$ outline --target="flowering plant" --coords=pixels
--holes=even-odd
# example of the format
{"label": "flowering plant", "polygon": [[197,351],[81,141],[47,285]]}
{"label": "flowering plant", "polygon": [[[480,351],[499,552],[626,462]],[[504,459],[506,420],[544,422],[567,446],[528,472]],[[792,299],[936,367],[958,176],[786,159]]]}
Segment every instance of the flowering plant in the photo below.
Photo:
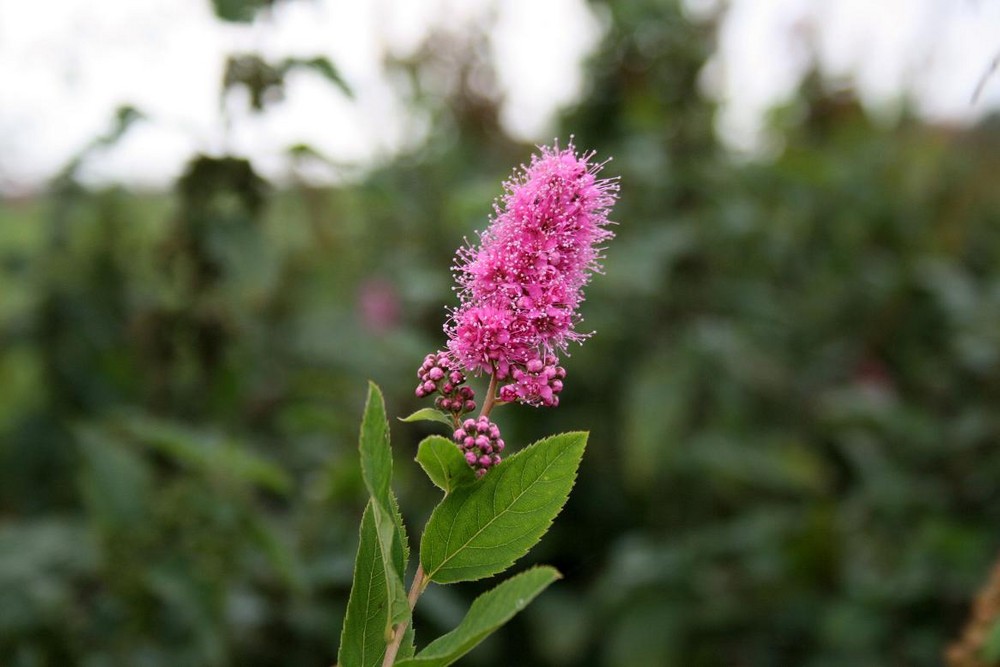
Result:
{"label": "flowering plant", "polygon": [[[431,436],[420,442],[416,460],[445,496],[431,515],[420,541],[419,562],[408,593],[404,585],[409,549],[406,533],[391,487],[392,458],[382,393],[370,384],[360,435],[361,466],[370,500],[362,518],[361,537],[338,657],[339,667],[442,667],[453,663],[509,619],[561,575],[553,568],[542,565],[518,574],[477,598],[459,626],[415,652],[411,615],[418,598],[431,582],[442,584],[481,579],[506,570],[540,540],[565,503],[573,485],[588,437],[583,431],[548,437],[504,459],[506,444],[490,414],[498,406],[511,403],[555,407],[567,375],[558,358],[570,342],[580,342],[591,334],[578,331],[583,289],[600,266],[600,244],[612,237],[607,216],[617,196],[617,181],[596,176],[604,164],[592,162],[593,154],[578,154],[572,144],[567,148],[545,148],[505,183],[505,192],[478,246],[467,245],[458,251],[455,270],[460,302],[446,322],[447,348],[426,356],[418,371],[417,397],[434,397],[434,408],[421,409],[402,421],[432,420],[448,425],[451,437]],[[466,383],[470,375],[486,375],[490,379],[478,416],[475,391]]]}

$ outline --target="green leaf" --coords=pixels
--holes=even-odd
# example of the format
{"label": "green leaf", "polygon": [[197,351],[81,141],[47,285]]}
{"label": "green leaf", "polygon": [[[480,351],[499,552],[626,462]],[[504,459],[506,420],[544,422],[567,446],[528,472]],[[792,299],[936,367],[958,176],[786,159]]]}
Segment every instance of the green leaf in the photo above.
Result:
{"label": "green leaf", "polygon": [[392,456],[389,441],[388,423],[385,414],[384,399],[378,386],[369,381],[369,389],[362,421],[359,445],[363,478],[371,497],[387,508],[389,507],[389,497],[392,474]]}
{"label": "green leaf", "polygon": [[280,99],[283,93],[285,72],[255,54],[234,54],[227,58],[223,76],[223,94],[239,86],[245,88],[250,98],[251,107],[256,111],[262,111],[269,102]]}
{"label": "green leaf", "polygon": [[445,413],[433,408],[424,408],[414,412],[408,416],[403,418],[399,418],[400,421],[405,422],[428,421],[433,421],[442,423],[452,428],[454,424],[451,418]]}
{"label": "green leaf", "polygon": [[397,662],[413,656],[415,652],[415,629],[413,623],[409,623],[406,628],[397,655]]}
{"label": "green leaf", "polygon": [[420,556],[425,573],[433,582],[444,583],[479,579],[506,569],[536,544],[564,505],[574,482],[587,440],[587,433],[575,432],[546,438],[514,455],[492,470],[477,483],[456,487],[434,510],[423,535]]}
{"label": "green leaf", "polygon": [[289,58],[284,61],[281,69],[285,72],[297,68],[302,68],[311,69],[324,77],[330,82],[340,89],[343,94],[350,98],[354,97],[353,91],[344,79],[335,65],[326,57],[319,56],[311,58]]}
{"label": "green leaf", "polygon": [[258,11],[259,11],[268,4],[268,0],[211,0],[217,17],[225,21],[247,23],[252,22]]}
{"label": "green leaf", "polygon": [[353,583],[342,630],[338,659],[338,667],[377,667],[381,665],[387,643],[391,636],[386,634],[386,628],[391,626],[388,599],[387,571],[380,547],[375,520],[376,509],[373,500],[368,503],[362,518],[359,545],[355,563]]}
{"label": "green leaf", "polygon": [[247,537],[280,577],[284,584],[297,593],[302,593],[306,591],[305,575],[297,553],[290,544],[291,540],[277,530],[278,526],[269,524],[268,515],[261,513],[251,513],[247,520]]}
{"label": "green leaf", "polygon": [[408,552],[406,536],[395,498],[391,492],[392,462],[388,427],[382,393],[374,383],[369,383],[369,390],[362,422],[359,444],[363,479],[372,499],[373,510],[372,514],[378,537],[378,544],[383,562],[387,563],[385,581],[391,612],[386,631],[391,631],[391,625],[410,619],[410,611],[403,582]]}
{"label": "green leaf", "polygon": [[149,468],[143,459],[136,451],[125,446],[110,434],[96,428],[80,427],[76,431],[81,457],[79,480],[82,495],[88,511],[88,516],[101,530],[132,533],[148,525],[152,509],[151,504],[154,494],[154,480]]}
{"label": "green leaf", "polygon": [[135,414],[126,416],[115,422],[115,426],[145,446],[170,459],[179,465],[200,474],[252,484],[276,493],[287,494],[292,488],[292,480],[286,471],[276,464],[252,452],[247,444],[227,436],[197,430],[175,423]]}
{"label": "green leaf", "polygon": [[420,443],[416,460],[434,484],[443,490],[446,495],[459,485],[476,482],[475,475],[454,442],[440,436],[429,436]]}
{"label": "green leaf", "polygon": [[413,658],[397,662],[395,667],[444,667],[453,663],[468,652],[494,631],[508,621],[554,581],[560,578],[558,571],[551,567],[543,566],[528,570],[511,578],[477,598],[460,624],[452,631],[431,642]]}
{"label": "green leaf", "polygon": [[[395,535],[392,546],[392,561],[401,580],[405,575],[406,568],[409,557],[409,545],[405,526],[403,522],[401,513],[399,509],[398,502],[394,494],[390,494],[390,498],[392,511],[391,516],[393,526],[395,531]],[[410,607],[407,601],[407,609]]]}

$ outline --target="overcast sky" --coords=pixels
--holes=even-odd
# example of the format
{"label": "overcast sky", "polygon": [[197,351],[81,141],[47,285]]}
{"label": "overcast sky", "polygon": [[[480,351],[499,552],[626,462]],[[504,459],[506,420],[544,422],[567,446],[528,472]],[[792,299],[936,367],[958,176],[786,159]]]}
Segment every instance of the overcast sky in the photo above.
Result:
{"label": "overcast sky", "polygon": [[[298,0],[280,5],[266,25],[224,25],[213,18],[208,0],[0,0],[0,189],[13,193],[33,191],[97,134],[108,127],[115,108],[128,103],[145,111],[150,120],[135,127],[115,149],[95,156],[84,171],[88,180],[155,186],[170,182],[194,151],[231,151],[250,156],[261,170],[274,178],[286,173],[285,148],[307,142],[339,162],[360,164],[389,155],[419,138],[420,125],[406,115],[398,91],[388,82],[381,63],[386,52],[401,57],[413,52],[434,25],[484,21],[492,25],[489,41],[505,96],[502,121],[509,132],[523,139],[551,140],[553,112],[576,99],[582,89],[581,62],[600,41],[605,26],[583,0]],[[934,121],[967,122],[1000,105],[1000,73],[986,79],[982,95],[974,103],[971,96],[1000,51],[1000,0],[730,0],[720,35],[719,52],[703,73],[704,92],[723,102],[717,123],[721,137],[736,150],[756,150],[768,140],[761,132],[761,117],[771,105],[787,100],[814,62],[828,77],[852,80],[873,112],[890,118],[903,94]],[[357,93],[352,102],[312,73],[295,74],[289,78],[286,99],[263,116],[253,116],[239,97],[228,99],[229,125],[220,113],[219,86],[226,54],[250,49],[271,57],[328,55]],[[694,19],[718,8],[718,0],[687,0],[688,11]]]}

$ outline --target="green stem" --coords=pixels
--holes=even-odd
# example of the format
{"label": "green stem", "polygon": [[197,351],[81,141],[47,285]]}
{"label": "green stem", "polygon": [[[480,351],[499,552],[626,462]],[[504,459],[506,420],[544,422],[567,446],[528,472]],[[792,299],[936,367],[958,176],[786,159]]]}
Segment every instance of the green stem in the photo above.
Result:
{"label": "green stem", "polygon": [[[383,660],[382,667],[391,667],[394,663],[406,630],[410,621],[405,621],[396,626],[392,640],[388,646]],[[430,580],[424,575],[423,566],[419,564],[408,594],[408,601],[411,613],[415,607],[417,600],[429,584]]]}

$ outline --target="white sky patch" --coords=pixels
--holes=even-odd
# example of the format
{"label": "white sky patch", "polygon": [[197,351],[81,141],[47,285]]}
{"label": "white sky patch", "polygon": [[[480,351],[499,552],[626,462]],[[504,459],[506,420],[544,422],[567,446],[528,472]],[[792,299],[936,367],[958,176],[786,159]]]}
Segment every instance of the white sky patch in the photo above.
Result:
{"label": "white sky patch", "polygon": [[577,0],[508,0],[502,4],[492,42],[499,82],[506,95],[501,118],[507,130],[518,139],[535,140],[549,137],[553,115],[560,109],[578,99],[583,88],[582,61],[598,44],[602,32],[598,19]]}
{"label": "white sky patch", "polygon": [[[835,85],[842,82],[853,87],[870,111],[877,116],[894,117],[906,102],[928,119],[939,122],[971,122],[1000,105],[1000,71],[986,81],[981,98],[973,104],[972,95],[1000,50],[1000,1],[991,0],[838,0],[829,3],[812,0],[728,0],[720,29],[718,51],[705,70],[705,89],[721,103],[716,125],[724,142],[738,151],[765,152],[775,138],[768,135],[765,122],[768,109],[789,101],[806,73],[817,63],[824,78]],[[718,0],[686,0],[692,15],[704,17],[718,9]]]}
{"label": "white sky patch", "polygon": [[4,82],[0,100],[0,173],[14,179],[32,181],[52,174],[72,155],[109,126],[115,107],[125,104],[151,109],[167,125],[181,128],[195,137],[214,121],[217,111],[208,95],[221,72],[221,60],[209,41],[211,25],[207,20],[191,21],[187,18],[207,8],[197,0],[148,0],[143,3],[124,3],[120,11],[94,12],[90,3],[71,0],[53,0],[45,3],[4,2],[0,7],[0,81]]}
{"label": "white sky patch", "polygon": [[[968,10],[958,14],[945,24],[931,27],[931,39],[941,40],[940,57],[918,73],[918,93],[921,110],[932,119],[946,120],[950,119],[973,120],[986,112],[1000,108],[1000,69],[992,68],[1000,54],[1000,3],[995,0],[967,0]],[[974,100],[973,95],[982,83],[980,96]]]}
{"label": "white sky patch", "polygon": [[734,0],[719,30],[718,50],[707,66],[711,92],[722,102],[716,124],[720,137],[728,144],[739,150],[749,151],[759,146],[763,138],[762,121],[771,107],[791,100],[810,64],[810,56],[806,46],[805,21],[810,0],[774,0],[768,3]]}
{"label": "white sky patch", "polygon": [[294,70],[285,77],[284,99],[270,105],[264,114],[253,113],[244,95],[230,95],[226,107],[233,116],[228,148],[249,157],[272,179],[287,173],[287,162],[281,157],[289,146],[306,143],[335,162],[352,164],[369,161],[381,154],[395,152],[402,141],[400,132],[405,112],[381,71],[382,51],[377,35],[379,23],[374,3],[329,1],[325,2],[293,2],[278,6],[270,22],[250,27],[248,38],[241,47],[244,52],[259,52],[268,62],[290,57],[306,59],[319,56],[328,58],[352,89],[352,100],[318,73],[307,69]]}
{"label": "white sky patch", "polygon": [[[422,124],[408,114],[403,97],[386,76],[383,57],[411,55],[438,23],[458,30],[464,25],[498,23],[491,40],[498,57],[498,77],[505,96],[502,119],[513,134],[523,138],[542,138],[557,110],[580,94],[582,60],[600,36],[584,0],[492,2],[488,0],[304,0],[280,4],[263,19],[251,25],[219,23],[214,17],[208,0],[101,0],[100,7],[87,0],[0,1],[0,191],[29,191],[42,184],[111,123],[115,108],[127,104],[139,108],[149,119],[135,124],[120,144],[89,157],[82,175],[89,182],[123,182],[130,185],[163,186],[176,176],[193,153],[234,153],[250,157],[266,176],[280,178],[289,172],[288,147],[307,143],[339,165],[365,165],[388,157],[419,141]],[[226,56],[237,53],[258,53],[271,62],[287,57],[327,56],[354,91],[351,100],[314,71],[295,71],[286,77],[284,98],[259,115],[251,111],[245,94],[237,91],[220,100],[220,87]],[[336,169],[319,175],[321,180],[336,177]]]}
{"label": "white sky patch", "polygon": [[[56,173],[68,159],[109,127],[115,108],[129,103],[146,113],[149,120],[136,124],[118,145],[89,159],[83,176],[89,181],[163,187],[171,181],[194,152],[246,154],[270,178],[289,174],[288,147],[308,143],[336,163],[355,167],[377,162],[419,142],[423,125],[405,107],[404,93],[385,75],[384,56],[410,56],[435,27],[487,26],[503,100],[501,115],[505,128],[518,139],[551,140],[553,115],[583,93],[582,62],[602,37],[602,27],[584,0],[300,0],[279,4],[266,20],[250,25],[220,23],[214,17],[208,0],[0,0],[0,192],[30,192]],[[724,141],[735,150],[758,151],[769,142],[763,119],[772,106],[789,100],[814,61],[829,80],[850,80],[870,108],[891,115],[905,95],[929,119],[952,122],[972,121],[1000,105],[1000,71],[986,79],[981,97],[974,104],[971,96],[1000,50],[1000,0],[686,0],[692,16],[706,16],[721,4],[727,8],[720,27],[719,50],[705,71],[705,89],[721,103],[716,125]],[[350,100],[316,73],[303,71],[287,76],[285,98],[262,115],[251,113],[244,95],[234,94],[220,102],[221,77],[228,53],[257,51],[268,58],[328,56],[356,93]],[[336,168],[314,175],[321,180],[337,177]]]}

